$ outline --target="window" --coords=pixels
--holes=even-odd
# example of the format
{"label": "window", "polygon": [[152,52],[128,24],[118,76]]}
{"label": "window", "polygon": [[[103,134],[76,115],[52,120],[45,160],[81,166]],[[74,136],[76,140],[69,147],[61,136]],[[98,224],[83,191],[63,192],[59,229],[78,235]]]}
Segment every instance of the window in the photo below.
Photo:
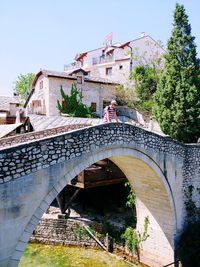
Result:
{"label": "window", "polygon": [[113,55],[114,54],[111,53],[107,54],[106,59],[107,62],[109,62],[113,61]]}
{"label": "window", "polygon": [[83,59],[81,62],[80,60],[80,67],[83,67],[84,63]]}
{"label": "window", "polygon": [[91,110],[94,112],[96,112],[96,105],[97,107],[96,102],[91,102]]}
{"label": "window", "polygon": [[33,100],[32,103],[32,107],[37,108],[37,107],[41,107],[41,100]]}
{"label": "window", "polygon": [[92,58],[92,65],[94,65],[99,64],[100,60],[100,58],[99,57],[96,57]]}
{"label": "window", "polygon": [[77,76],[77,84],[82,84],[83,80],[83,77],[81,76]]}
{"label": "window", "polygon": [[41,80],[39,84],[39,88],[42,89],[43,89],[43,80]]}
{"label": "window", "polygon": [[121,71],[123,69],[123,65],[120,65],[119,68]]}
{"label": "window", "polygon": [[106,68],[106,74],[107,76],[111,76],[112,74],[112,67],[108,68]]}

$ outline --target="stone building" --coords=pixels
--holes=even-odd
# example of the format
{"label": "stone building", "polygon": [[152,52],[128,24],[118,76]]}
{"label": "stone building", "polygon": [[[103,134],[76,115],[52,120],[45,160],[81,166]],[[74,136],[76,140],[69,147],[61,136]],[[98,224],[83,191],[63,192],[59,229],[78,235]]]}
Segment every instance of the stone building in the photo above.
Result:
{"label": "stone building", "polygon": [[103,107],[111,100],[115,97],[115,92],[117,83],[107,79],[90,77],[88,76],[88,72],[81,69],[81,68],[70,73],[70,75],[65,72],[61,72],[42,70],[37,73],[32,85],[32,89],[30,94],[25,104],[26,109],[28,114],[41,114],[49,116],[55,116],[60,115],[60,113],[56,106],[57,106],[57,99],[62,103],[62,98],[60,92],[61,85],[66,94],[70,94],[72,84],[75,83],[78,89],[82,92],[83,96],[83,103],[87,105],[87,106],[91,106],[93,110],[97,115],[101,116],[103,111]]}
{"label": "stone building", "polygon": [[90,77],[97,77],[106,78],[110,80],[118,82],[123,84],[128,82],[128,78],[131,70],[134,66],[138,64],[138,60],[144,63],[148,61],[153,61],[157,58],[161,56],[165,52],[158,42],[157,42],[151,37],[142,33],[140,38],[130,41],[123,43],[117,43],[113,45],[111,43],[107,44],[102,47],[92,50],[77,54],[73,63],[64,66],[64,71],[69,74],[78,68],[82,68],[89,73]]}
{"label": "stone building", "polygon": [[11,117],[16,115],[16,112],[19,106],[19,100],[17,96],[9,97],[11,96],[0,96],[0,119],[2,118]]}

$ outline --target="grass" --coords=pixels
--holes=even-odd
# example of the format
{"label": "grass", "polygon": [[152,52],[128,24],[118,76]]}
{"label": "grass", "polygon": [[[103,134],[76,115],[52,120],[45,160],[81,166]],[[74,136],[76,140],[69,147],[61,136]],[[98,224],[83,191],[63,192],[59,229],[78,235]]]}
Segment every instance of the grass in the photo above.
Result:
{"label": "grass", "polygon": [[19,267],[79,267],[123,267],[138,266],[136,265],[130,265],[123,261],[111,255],[104,251],[91,249],[87,249],[78,247],[68,247],[58,246],[39,244],[29,244],[26,249],[20,262]]}

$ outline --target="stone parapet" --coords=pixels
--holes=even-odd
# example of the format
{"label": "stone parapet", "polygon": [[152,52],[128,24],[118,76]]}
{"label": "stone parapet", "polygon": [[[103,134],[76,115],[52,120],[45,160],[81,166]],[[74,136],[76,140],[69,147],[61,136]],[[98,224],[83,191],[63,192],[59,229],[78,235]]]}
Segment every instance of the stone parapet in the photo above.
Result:
{"label": "stone parapet", "polygon": [[41,139],[47,137],[56,135],[60,133],[63,133],[78,129],[83,128],[90,126],[89,124],[75,124],[71,125],[68,125],[57,127],[50,129],[42,130],[40,131],[23,134],[19,134],[14,136],[0,139],[0,148],[12,146],[21,143],[26,143],[30,141]]}
{"label": "stone parapet", "polygon": [[[81,156],[91,151],[97,151],[100,147],[113,146],[119,147],[122,146],[128,146],[132,144],[142,147],[145,150],[152,150],[156,152],[164,153],[167,155],[175,155],[184,158],[186,146],[169,138],[163,137],[135,126],[121,123],[110,123],[82,129],[68,133],[57,133],[65,130],[59,127],[59,131],[52,129],[40,132],[29,134],[29,143],[16,145],[15,147],[0,149],[0,183],[8,182],[9,181],[50,166],[72,158]],[[42,140],[30,140],[33,138],[39,138]],[[72,130],[71,125],[67,130]],[[73,129],[80,127],[76,125]],[[23,142],[23,136],[21,140]]]}

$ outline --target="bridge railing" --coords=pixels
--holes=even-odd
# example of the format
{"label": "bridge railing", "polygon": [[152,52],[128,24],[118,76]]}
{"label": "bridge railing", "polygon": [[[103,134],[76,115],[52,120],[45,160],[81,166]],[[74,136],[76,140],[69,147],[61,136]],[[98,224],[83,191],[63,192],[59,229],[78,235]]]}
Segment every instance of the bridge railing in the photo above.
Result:
{"label": "bridge railing", "polygon": [[0,139],[0,149],[5,147],[9,147],[19,143],[25,143],[29,141],[36,140],[50,136],[53,136],[60,133],[68,132],[74,130],[83,128],[91,126],[90,124],[72,124],[74,125],[69,125],[61,126],[53,128],[30,133],[20,134],[14,136],[3,138]]}

